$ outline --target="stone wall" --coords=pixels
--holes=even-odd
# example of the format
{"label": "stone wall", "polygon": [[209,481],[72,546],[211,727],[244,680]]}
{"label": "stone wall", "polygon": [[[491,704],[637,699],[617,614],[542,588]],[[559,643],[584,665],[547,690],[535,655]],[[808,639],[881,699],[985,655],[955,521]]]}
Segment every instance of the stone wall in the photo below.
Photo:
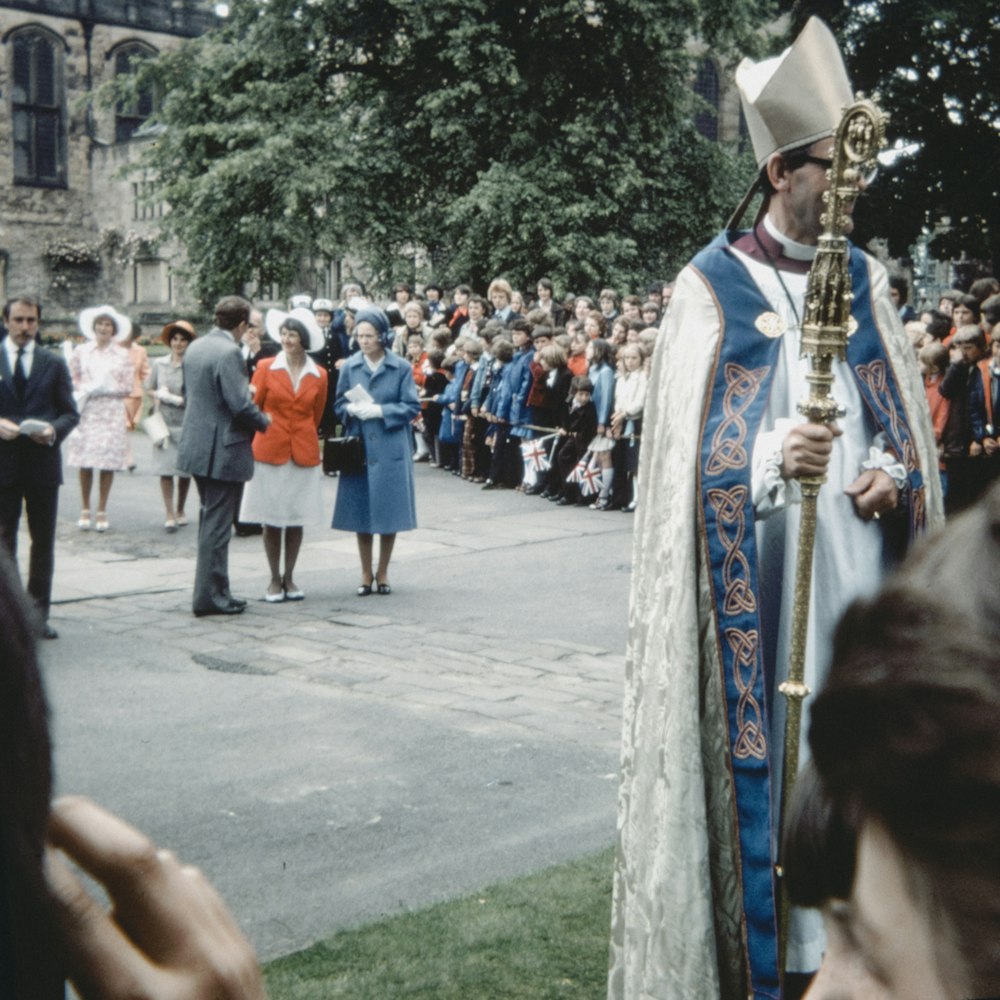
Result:
{"label": "stone wall", "polygon": [[[154,51],[165,51],[215,23],[205,4],[122,0],[54,0],[47,2],[0,4],[0,213],[0,296],[27,291],[42,298],[47,333],[73,326],[79,309],[106,300],[140,321],[155,323],[165,317],[196,312],[197,305],[173,272],[178,255],[176,247],[151,248],[156,213],[137,207],[135,195],[142,178],[122,176],[119,169],[133,160],[143,139],[116,143],[114,110],[93,110],[87,97],[114,75],[114,51],[124,43],[139,43]],[[28,26],[39,28],[58,40],[57,51],[62,64],[65,179],[61,186],[40,186],[14,182],[13,97],[13,53],[10,35]]]}

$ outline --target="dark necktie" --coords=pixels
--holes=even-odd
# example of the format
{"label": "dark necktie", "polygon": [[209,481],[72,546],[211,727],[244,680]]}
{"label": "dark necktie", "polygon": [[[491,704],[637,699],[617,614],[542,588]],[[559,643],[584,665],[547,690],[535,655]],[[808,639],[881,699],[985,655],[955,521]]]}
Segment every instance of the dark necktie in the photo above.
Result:
{"label": "dark necktie", "polygon": [[27,378],[24,366],[24,352],[25,348],[22,345],[18,350],[13,379],[17,395],[19,399],[23,399],[26,390]]}

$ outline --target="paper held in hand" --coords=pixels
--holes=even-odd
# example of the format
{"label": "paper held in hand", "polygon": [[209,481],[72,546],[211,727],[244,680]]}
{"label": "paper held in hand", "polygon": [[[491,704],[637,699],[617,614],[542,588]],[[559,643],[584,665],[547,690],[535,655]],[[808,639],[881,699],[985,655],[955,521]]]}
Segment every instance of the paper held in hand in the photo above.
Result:
{"label": "paper held in hand", "polygon": [[21,422],[19,426],[19,434],[29,436],[45,432],[52,426],[46,421],[34,418],[28,418]]}
{"label": "paper held in hand", "polygon": [[358,404],[373,403],[374,399],[366,389],[360,385],[356,385],[345,392],[344,396],[349,402]]}

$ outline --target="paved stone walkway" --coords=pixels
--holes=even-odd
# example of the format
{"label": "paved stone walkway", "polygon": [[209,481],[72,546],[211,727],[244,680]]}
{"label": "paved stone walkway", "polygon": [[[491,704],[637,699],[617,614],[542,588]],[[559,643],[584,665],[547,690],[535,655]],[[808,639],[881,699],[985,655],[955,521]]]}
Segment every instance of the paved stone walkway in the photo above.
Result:
{"label": "paved stone walkway", "polygon": [[[307,599],[273,605],[260,599],[268,578],[260,537],[234,538],[229,552],[233,592],[251,600],[243,616],[195,619],[189,611],[197,532],[193,523],[170,536],[163,531],[157,484],[152,476],[116,476],[107,535],[78,531],[72,474],[62,492],[52,621],[61,637],[40,647],[53,711],[58,788],[94,796],[208,873],[265,957],[286,953],[345,926],[466,893],[609,845],[614,833],[632,518],[625,515],[564,508],[509,492],[483,493],[441,472],[417,469],[418,530],[399,536],[392,562],[392,596],[358,598],[355,539],[321,524],[307,526],[296,577]],[[324,482],[328,511],[337,485]]]}

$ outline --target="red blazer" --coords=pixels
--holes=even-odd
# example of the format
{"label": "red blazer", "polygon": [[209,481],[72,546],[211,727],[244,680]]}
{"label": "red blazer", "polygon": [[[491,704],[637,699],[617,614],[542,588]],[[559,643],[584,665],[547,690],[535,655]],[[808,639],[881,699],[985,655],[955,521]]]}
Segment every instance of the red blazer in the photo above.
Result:
{"label": "red blazer", "polygon": [[260,360],[251,381],[256,388],[254,403],[273,419],[266,432],[258,432],[253,441],[253,453],[255,461],[282,466],[291,459],[296,465],[308,467],[319,465],[321,458],[317,429],[324,412],[328,386],[328,373],[323,367],[316,365],[317,375],[307,373],[302,376],[297,393],[293,391],[291,376],[284,368],[272,371],[274,363],[285,356],[281,353],[277,357]]}

